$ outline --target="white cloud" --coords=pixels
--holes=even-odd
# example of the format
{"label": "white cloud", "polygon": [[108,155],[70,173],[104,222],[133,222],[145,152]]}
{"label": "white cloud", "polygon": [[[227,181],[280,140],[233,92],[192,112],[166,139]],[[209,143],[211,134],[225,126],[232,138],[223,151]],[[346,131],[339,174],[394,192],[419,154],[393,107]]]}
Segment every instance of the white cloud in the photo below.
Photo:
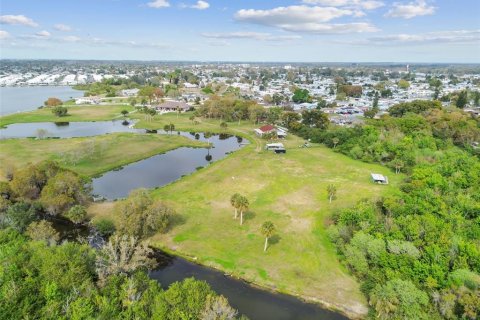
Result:
{"label": "white cloud", "polygon": [[66,36],[58,39],[62,40],[60,41],[71,42],[78,42],[82,39],[80,37],[74,36]]}
{"label": "white cloud", "polygon": [[317,5],[336,7],[343,7],[358,8],[366,10],[372,10],[376,9],[385,5],[383,1],[367,0],[303,0],[302,2],[306,4]]}
{"label": "white cloud", "polygon": [[50,42],[55,43],[73,43],[81,45],[94,46],[98,47],[99,46],[125,47],[140,48],[152,48],[163,49],[171,47],[163,43],[146,42],[141,42],[125,40],[111,40],[94,37],[84,38],[72,35],[68,36],[58,37],[51,37],[50,33],[46,31],[41,31],[32,36],[22,36],[18,38],[21,40],[32,42],[40,41],[44,43]]}
{"label": "white cloud", "polygon": [[416,0],[408,3],[399,3],[397,2],[393,4],[393,8],[388,11],[385,16],[388,17],[409,19],[413,18],[417,16],[434,15],[436,8],[433,6],[428,5],[427,1],[423,0]]}
{"label": "white cloud", "polygon": [[6,31],[2,30],[0,30],[0,40],[10,38],[11,35]]}
{"label": "white cloud", "polygon": [[414,34],[397,34],[368,38],[369,43],[390,44],[419,44],[430,43],[428,44],[437,43],[478,43],[480,40],[480,30],[455,30],[451,31],[442,31]]}
{"label": "white cloud", "polygon": [[110,40],[98,38],[93,38],[91,39],[81,39],[85,44],[93,46],[112,46],[125,47],[148,48],[155,48],[164,49],[169,47],[168,45],[159,43],[148,42],[141,42],[126,40]]}
{"label": "white cloud", "polygon": [[201,34],[203,37],[215,39],[251,39],[263,41],[287,41],[300,39],[303,37],[296,35],[273,35],[269,33],[251,32],[233,32],[229,33],[203,33]]}
{"label": "white cloud", "polygon": [[31,19],[23,15],[3,15],[1,16],[0,17],[0,23],[2,24],[17,25],[21,25],[33,27],[37,27],[39,25]]}
{"label": "white cloud", "polygon": [[204,10],[210,7],[210,5],[209,3],[205,1],[199,0],[196,4],[191,6],[191,8],[200,10]]}
{"label": "white cloud", "polygon": [[45,30],[41,31],[40,31],[36,33],[35,32],[35,37],[42,38],[49,38],[51,35],[51,33]]}
{"label": "white cloud", "polygon": [[238,11],[235,15],[236,20],[268,25],[275,25],[290,24],[310,22],[318,23],[319,22],[325,22],[344,16],[351,16],[355,13],[352,10],[342,9],[331,7],[311,7],[302,5],[300,6],[278,7],[273,9],[267,10],[243,9]]}
{"label": "white cloud", "polygon": [[314,33],[319,34],[344,33],[351,33],[372,32],[379,31],[376,27],[369,23],[364,22],[354,23],[330,24],[326,23],[334,19],[346,16],[359,17],[359,12],[355,10],[331,7],[320,7],[316,6],[312,7],[303,5],[299,6],[280,7],[269,10],[241,9],[235,15],[235,20],[275,27],[286,31]]}
{"label": "white cloud", "polygon": [[230,46],[230,43],[225,40],[211,40],[206,42],[210,46],[221,47]]}
{"label": "white cloud", "polygon": [[170,2],[169,4],[168,0],[154,0],[154,1],[147,3],[147,7],[148,6],[152,8],[163,8],[170,7]]}
{"label": "white cloud", "polygon": [[54,29],[59,30],[57,31],[68,32],[72,30],[73,29],[69,26],[64,24],[55,24],[54,27]]}

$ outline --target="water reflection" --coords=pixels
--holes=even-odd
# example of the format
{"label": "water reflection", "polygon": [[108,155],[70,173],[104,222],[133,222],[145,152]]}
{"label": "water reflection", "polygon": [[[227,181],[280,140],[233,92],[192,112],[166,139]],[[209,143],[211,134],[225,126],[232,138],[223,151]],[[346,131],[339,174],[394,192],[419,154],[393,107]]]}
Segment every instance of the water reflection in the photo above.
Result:
{"label": "water reflection", "polygon": [[294,297],[281,294],[277,294],[255,288],[242,281],[237,280],[226,276],[221,272],[195,264],[180,258],[172,257],[164,253],[159,252],[158,260],[160,264],[158,268],[150,273],[150,277],[158,281],[164,288],[176,281],[180,281],[188,277],[191,277],[208,282],[214,291],[226,297],[231,305],[252,320],[292,320],[296,319],[309,320],[346,320],[347,318],[339,314],[321,308],[315,305],[305,303]]}
{"label": "water reflection", "polygon": [[5,128],[0,129],[0,139],[17,138],[38,137],[39,130],[46,130],[48,133],[47,137],[65,138],[93,136],[111,133],[120,132],[145,133],[146,129],[134,129],[128,120],[115,120],[111,121],[85,122],[50,122],[28,123],[18,123],[9,125]]}
{"label": "water reflection", "polygon": [[[295,297],[286,295],[273,293],[253,287],[242,281],[227,276],[222,272],[196,264],[181,258],[170,255],[160,250],[154,249],[154,257],[158,263],[155,270],[149,272],[149,277],[159,282],[162,287],[166,288],[175,282],[191,277],[205,281],[211,286],[214,291],[226,297],[232,306],[251,320],[294,320],[298,319],[311,320],[346,320],[347,318],[339,314],[323,309],[317,305],[305,303]],[[85,242],[96,249],[104,245],[105,241],[94,228],[76,225],[66,220],[52,217],[51,221],[60,233],[63,240]]]}
{"label": "water reflection", "polygon": [[[93,179],[93,194],[104,197],[109,200],[126,197],[132,190],[140,188],[150,188],[161,187],[195,171],[200,167],[204,167],[213,161],[221,159],[227,154],[240,148],[237,137],[226,135],[222,135],[204,134],[202,139],[199,134],[195,134],[195,138],[210,143],[209,147],[205,148],[191,148],[183,147],[130,164],[118,170],[108,172],[101,177]],[[181,135],[191,139],[192,135],[186,132],[180,132]],[[166,134],[163,130],[161,133]]]}

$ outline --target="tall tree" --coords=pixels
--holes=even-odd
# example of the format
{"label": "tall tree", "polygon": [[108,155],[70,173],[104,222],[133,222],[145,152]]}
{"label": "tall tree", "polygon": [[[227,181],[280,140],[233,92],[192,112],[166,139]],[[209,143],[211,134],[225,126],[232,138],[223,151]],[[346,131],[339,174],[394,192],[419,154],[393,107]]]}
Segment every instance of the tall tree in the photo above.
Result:
{"label": "tall tree", "polygon": [[175,125],[171,123],[170,124],[166,124],[164,127],[164,131],[166,131],[168,133],[172,134],[173,130],[175,129]]}
{"label": "tall tree", "polygon": [[268,244],[268,240],[273,236],[275,232],[275,228],[274,224],[270,221],[267,221],[262,224],[261,231],[262,235],[265,237],[264,252],[267,250]]}
{"label": "tall tree", "polygon": [[140,89],[138,95],[144,97],[146,97],[149,101],[150,104],[152,104],[153,99],[155,95],[155,92],[156,88],[151,86],[145,86]]}
{"label": "tall tree", "polygon": [[234,209],[234,219],[237,219],[238,213],[239,204],[239,200],[241,197],[241,195],[237,193],[236,193],[231,196],[230,201],[231,204]]}
{"label": "tall tree", "polygon": [[328,115],[322,111],[317,109],[314,109],[310,110],[306,110],[302,112],[302,123],[307,126],[321,129],[325,129],[329,127],[330,121]]}
{"label": "tall tree", "polygon": [[249,202],[247,198],[244,196],[240,196],[237,201],[238,201],[238,208],[240,212],[240,225],[243,225],[243,213],[248,210],[249,206]]}
{"label": "tall tree", "polygon": [[137,238],[125,235],[121,236],[116,235],[110,238],[108,242],[100,251],[97,257],[96,265],[98,274],[101,280],[105,280],[109,275],[122,274],[129,274],[140,268],[144,268],[148,269],[152,268],[155,264],[154,260],[149,257],[154,253],[146,244],[139,242]]}
{"label": "tall tree", "polygon": [[462,109],[468,104],[468,94],[467,90],[462,90],[458,95],[456,102],[456,107]]}
{"label": "tall tree", "polygon": [[333,139],[332,137],[333,148],[335,149],[340,140],[338,139],[340,138],[335,137]]}
{"label": "tall tree", "polygon": [[327,186],[327,190],[329,201],[330,204],[335,196],[336,196],[337,190],[336,186],[332,184],[330,184]]}
{"label": "tall tree", "polygon": [[48,107],[53,107],[62,105],[62,101],[60,99],[53,97],[49,97],[44,103],[45,106]]}

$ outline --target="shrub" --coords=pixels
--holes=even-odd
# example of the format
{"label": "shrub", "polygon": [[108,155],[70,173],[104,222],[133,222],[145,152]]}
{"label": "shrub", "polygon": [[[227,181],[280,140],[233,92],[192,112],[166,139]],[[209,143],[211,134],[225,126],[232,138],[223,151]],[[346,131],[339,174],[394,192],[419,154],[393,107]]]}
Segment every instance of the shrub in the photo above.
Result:
{"label": "shrub", "polygon": [[116,229],[114,224],[113,221],[103,218],[101,219],[96,220],[92,223],[101,236],[106,237],[110,236],[114,233]]}

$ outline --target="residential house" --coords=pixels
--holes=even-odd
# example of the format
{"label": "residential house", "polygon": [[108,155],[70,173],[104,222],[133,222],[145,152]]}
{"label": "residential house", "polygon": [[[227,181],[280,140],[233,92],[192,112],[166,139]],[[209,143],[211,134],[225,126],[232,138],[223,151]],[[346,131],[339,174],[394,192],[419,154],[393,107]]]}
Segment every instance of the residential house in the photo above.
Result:
{"label": "residential house", "polygon": [[287,130],[283,128],[276,127],[268,124],[254,130],[257,135],[261,137],[262,137],[267,134],[271,134],[271,133],[275,132],[278,138],[286,138],[287,134]]}
{"label": "residential house", "polygon": [[168,100],[154,107],[157,111],[161,113],[170,112],[176,112],[180,109],[180,112],[184,112],[188,111],[193,107],[183,101],[176,101]]}

